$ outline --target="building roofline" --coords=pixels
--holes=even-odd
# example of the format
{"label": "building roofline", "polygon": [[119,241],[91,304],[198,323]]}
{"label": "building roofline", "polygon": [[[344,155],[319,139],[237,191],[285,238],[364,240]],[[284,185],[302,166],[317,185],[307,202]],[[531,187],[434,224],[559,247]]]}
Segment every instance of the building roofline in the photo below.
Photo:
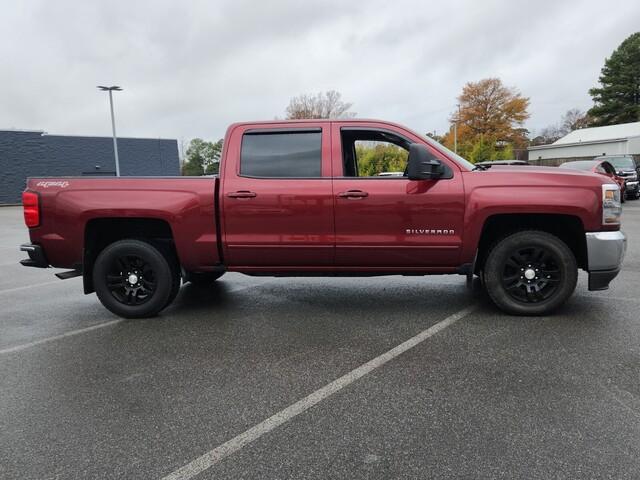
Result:
{"label": "building roofline", "polygon": [[[14,129],[13,129],[0,129],[0,132],[23,133],[37,133],[41,135],[41,136],[58,137],[91,138],[99,138],[112,139],[112,136],[98,135],[84,135],[62,134],[55,134],[49,133],[43,130]],[[149,140],[162,140],[177,141],[177,138],[151,137],[137,137],[117,136],[117,139],[126,139]]]}
{"label": "building roofline", "polygon": [[13,128],[0,128],[0,132],[11,132],[16,133],[14,132],[23,133],[37,133],[43,134],[47,133],[43,130],[37,130]]}
{"label": "building roofline", "polygon": [[557,144],[554,143],[545,145],[533,146],[528,147],[527,150],[531,151],[538,150],[543,150],[555,148],[571,147],[575,146],[586,145],[598,144],[609,143],[614,143],[623,141],[627,142],[629,138],[635,138],[633,137],[622,137],[618,138],[602,140],[593,140],[587,141]]}
{"label": "building roofline", "polygon": [[[45,132],[43,132],[42,136],[57,137],[64,137],[87,138],[97,138],[112,139],[112,136],[96,135],[83,135],[61,134],[52,134]],[[118,140],[124,139],[147,140],[162,140],[177,141],[176,138],[148,137],[133,137],[117,136]]]}

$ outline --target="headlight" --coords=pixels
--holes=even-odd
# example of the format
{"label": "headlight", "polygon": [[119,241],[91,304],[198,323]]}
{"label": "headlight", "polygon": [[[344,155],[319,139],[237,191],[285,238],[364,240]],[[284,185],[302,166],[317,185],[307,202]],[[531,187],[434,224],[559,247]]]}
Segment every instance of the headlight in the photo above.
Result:
{"label": "headlight", "polygon": [[629,182],[638,181],[638,174],[636,173],[633,174],[625,178],[626,181],[631,181]]}
{"label": "headlight", "polygon": [[603,209],[603,214],[602,223],[608,225],[620,223],[621,211],[622,211],[620,197],[620,190],[617,185],[609,184],[603,184],[602,189],[603,195],[602,199]]}

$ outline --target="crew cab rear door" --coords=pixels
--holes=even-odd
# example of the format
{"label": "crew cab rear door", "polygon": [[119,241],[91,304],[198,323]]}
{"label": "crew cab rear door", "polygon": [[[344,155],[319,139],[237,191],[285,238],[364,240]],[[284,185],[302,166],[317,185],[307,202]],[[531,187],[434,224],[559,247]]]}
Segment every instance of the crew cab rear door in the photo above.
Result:
{"label": "crew cab rear door", "polygon": [[225,155],[221,185],[222,220],[224,227],[224,245],[225,263],[231,267],[274,268],[280,267],[298,269],[310,266],[329,266],[333,264],[335,236],[334,231],[332,184],[331,179],[330,122],[309,123],[296,124],[269,124],[239,125],[232,129],[226,140],[229,148]]}
{"label": "crew cab rear door", "polygon": [[368,123],[334,122],[332,126],[332,158],[334,175],[334,191],[336,246],[336,266],[410,270],[457,266],[460,259],[464,210],[464,196],[462,176],[459,167],[429,146],[435,156],[449,166],[452,173],[451,178],[434,180],[409,180],[404,174],[407,162],[409,145],[414,142],[425,143],[411,132],[383,124],[379,127]]}

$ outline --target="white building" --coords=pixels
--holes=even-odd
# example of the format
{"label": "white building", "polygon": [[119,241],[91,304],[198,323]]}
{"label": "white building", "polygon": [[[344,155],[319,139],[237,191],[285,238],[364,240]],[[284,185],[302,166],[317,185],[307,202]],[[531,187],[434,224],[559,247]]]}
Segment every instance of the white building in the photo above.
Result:
{"label": "white building", "polygon": [[528,148],[528,155],[529,161],[535,164],[539,161],[544,164],[558,164],[569,160],[588,159],[603,155],[630,154],[640,156],[640,122],[598,127],[579,129],[571,132],[550,145],[533,146]]}

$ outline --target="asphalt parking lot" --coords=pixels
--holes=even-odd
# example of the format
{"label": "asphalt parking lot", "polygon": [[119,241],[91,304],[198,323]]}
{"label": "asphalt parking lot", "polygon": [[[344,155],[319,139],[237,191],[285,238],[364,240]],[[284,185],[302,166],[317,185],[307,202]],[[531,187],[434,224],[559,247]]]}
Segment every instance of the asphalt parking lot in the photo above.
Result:
{"label": "asphalt parking lot", "polygon": [[588,478],[635,479],[640,478],[640,214],[640,201],[625,203],[622,226],[630,241],[623,270],[608,292],[588,292],[584,272],[570,302],[554,316],[522,319],[501,314],[478,292],[467,291],[463,277],[298,279],[253,278],[229,273],[208,291],[184,285],[175,303],[155,319],[122,321],[105,310],[93,295],[82,295],[80,278],[59,281],[53,271],[20,267],[18,245],[28,239],[18,207],[0,209],[0,478],[270,478]]}

